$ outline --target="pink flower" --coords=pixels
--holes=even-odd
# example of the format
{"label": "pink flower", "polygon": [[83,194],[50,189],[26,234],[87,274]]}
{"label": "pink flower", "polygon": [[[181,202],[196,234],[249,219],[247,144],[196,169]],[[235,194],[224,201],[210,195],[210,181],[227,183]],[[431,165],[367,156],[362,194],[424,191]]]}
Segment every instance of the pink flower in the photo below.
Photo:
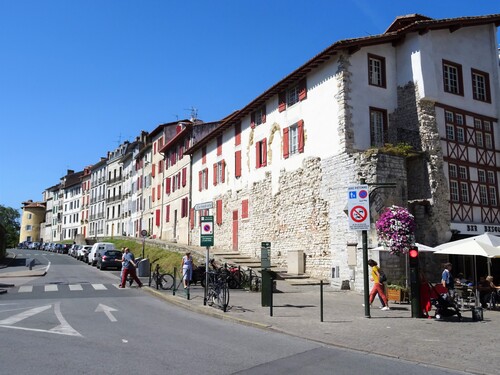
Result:
{"label": "pink flower", "polygon": [[414,234],[416,227],[414,216],[405,208],[397,206],[392,206],[386,208],[377,221],[376,226],[377,234],[381,243],[388,248],[389,248],[391,253],[398,255],[407,253],[409,249],[414,243]]}

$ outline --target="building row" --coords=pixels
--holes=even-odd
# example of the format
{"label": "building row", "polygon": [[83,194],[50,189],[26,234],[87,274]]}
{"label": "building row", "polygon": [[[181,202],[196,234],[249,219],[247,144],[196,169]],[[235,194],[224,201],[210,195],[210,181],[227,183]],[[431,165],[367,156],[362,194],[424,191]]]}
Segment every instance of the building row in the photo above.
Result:
{"label": "building row", "polygon": [[[395,204],[407,207],[416,217],[418,242],[436,246],[455,237],[500,231],[499,181],[500,141],[498,130],[500,78],[497,32],[500,14],[437,20],[414,14],[398,17],[382,34],[338,41],[315,56],[239,110],[218,121],[207,123],[193,118],[159,125],[151,132],[144,131],[132,142],[126,141],[99,161],[78,172],[71,171],[43,193],[44,215],[39,234],[45,241],[122,236],[140,237],[142,232],[155,239],[192,245],[200,245],[200,217],[210,215],[214,217],[214,248],[260,257],[261,242],[270,242],[273,263],[286,268],[290,254],[302,253],[305,272],[339,286],[346,279],[357,289],[363,289],[362,260],[359,254],[359,232],[349,230],[346,212],[348,187],[365,179],[371,187],[370,214],[374,222],[385,207]],[[379,245],[373,223],[367,240],[370,248]]]}

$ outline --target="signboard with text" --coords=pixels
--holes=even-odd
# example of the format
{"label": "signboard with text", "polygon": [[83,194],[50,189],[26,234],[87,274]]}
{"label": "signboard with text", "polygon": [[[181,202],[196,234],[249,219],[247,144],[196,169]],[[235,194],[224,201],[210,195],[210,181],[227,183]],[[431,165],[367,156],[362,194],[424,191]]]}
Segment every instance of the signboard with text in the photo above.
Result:
{"label": "signboard with text", "polygon": [[200,223],[200,246],[206,246],[204,247],[213,246],[214,244],[214,235],[213,224],[214,226],[213,216],[201,216]]}
{"label": "signboard with text", "polygon": [[349,229],[359,231],[366,230],[370,230],[369,198],[369,194],[368,185],[364,184],[348,186],[348,214]]}

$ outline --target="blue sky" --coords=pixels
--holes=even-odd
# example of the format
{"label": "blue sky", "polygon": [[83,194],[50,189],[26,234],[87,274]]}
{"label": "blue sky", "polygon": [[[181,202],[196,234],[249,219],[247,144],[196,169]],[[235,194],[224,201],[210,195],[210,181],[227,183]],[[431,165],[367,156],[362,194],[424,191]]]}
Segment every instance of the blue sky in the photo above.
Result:
{"label": "blue sky", "polygon": [[197,108],[198,118],[206,121],[216,121],[244,106],[275,83],[330,45],[339,40],[383,33],[398,15],[418,13],[437,19],[500,13],[500,0],[342,0],[276,0],[217,0],[205,1],[181,0],[0,0],[0,101],[1,147],[0,205],[19,209],[25,200],[41,201],[43,190],[58,183],[69,168],[78,171],[94,163],[124,140],[133,140],[142,130],[151,131],[160,124],[190,117],[191,108]]}

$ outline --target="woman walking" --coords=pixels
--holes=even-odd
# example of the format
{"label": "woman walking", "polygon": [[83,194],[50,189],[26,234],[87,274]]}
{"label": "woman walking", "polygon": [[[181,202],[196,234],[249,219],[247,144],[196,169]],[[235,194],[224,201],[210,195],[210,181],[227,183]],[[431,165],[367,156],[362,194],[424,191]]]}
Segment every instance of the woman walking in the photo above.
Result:
{"label": "woman walking", "polygon": [[383,305],[381,309],[385,311],[390,310],[388,304],[388,300],[384,292],[384,284],[380,280],[380,269],[377,262],[372,259],[368,259],[368,264],[371,268],[371,279],[374,284],[369,296],[369,301],[370,305],[372,304],[376,295],[378,294],[380,298]]}

